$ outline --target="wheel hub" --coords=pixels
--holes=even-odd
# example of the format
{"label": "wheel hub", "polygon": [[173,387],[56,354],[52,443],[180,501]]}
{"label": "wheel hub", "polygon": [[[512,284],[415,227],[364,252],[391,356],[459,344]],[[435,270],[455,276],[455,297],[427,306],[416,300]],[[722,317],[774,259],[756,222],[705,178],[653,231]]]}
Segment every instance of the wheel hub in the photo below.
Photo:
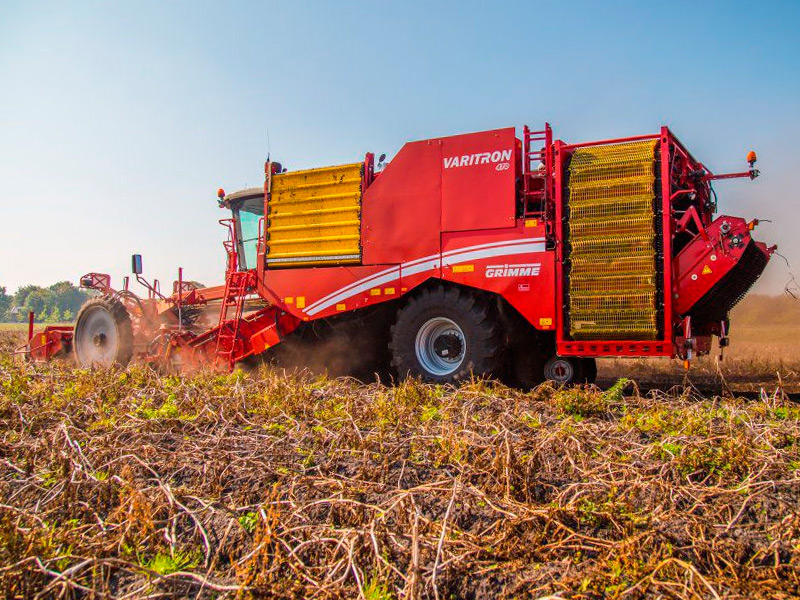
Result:
{"label": "wheel hub", "polygon": [[423,368],[434,376],[446,376],[456,371],[464,360],[466,352],[466,342],[462,329],[453,321],[444,317],[436,317],[429,320],[421,326],[416,336],[415,347],[416,357]]}
{"label": "wheel hub", "polygon": [[435,353],[444,360],[451,361],[457,361],[462,352],[463,342],[454,332],[449,332],[440,335],[434,340],[433,347]]}
{"label": "wheel hub", "polygon": [[73,346],[76,352],[79,364],[87,366],[94,365],[109,366],[114,363],[120,341],[113,315],[102,306],[95,306],[87,310],[76,325],[73,341]]}
{"label": "wheel hub", "polygon": [[557,357],[553,357],[545,364],[544,373],[546,379],[558,383],[571,383],[575,377],[575,368],[572,362],[565,358]]}

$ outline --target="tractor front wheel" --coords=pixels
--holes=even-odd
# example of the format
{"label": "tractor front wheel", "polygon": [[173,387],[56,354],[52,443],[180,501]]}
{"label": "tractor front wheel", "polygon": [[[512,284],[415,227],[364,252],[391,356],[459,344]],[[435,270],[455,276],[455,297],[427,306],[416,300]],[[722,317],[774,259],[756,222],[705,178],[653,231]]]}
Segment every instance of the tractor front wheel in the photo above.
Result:
{"label": "tractor front wheel", "polygon": [[117,300],[106,297],[97,297],[89,300],[83,305],[77,316],[72,343],[77,364],[84,367],[96,366],[109,367],[113,365],[126,366],[131,359],[133,352],[133,333],[130,317],[124,305]]}
{"label": "tractor front wheel", "polygon": [[491,306],[478,295],[455,287],[449,288],[439,286],[432,289],[427,289],[416,295],[399,311],[396,322],[391,329],[391,340],[389,346],[392,356],[392,364],[400,378],[415,376],[429,382],[440,383],[453,383],[467,379],[473,374],[480,376],[495,376],[500,370],[502,348],[500,327],[497,316]]}

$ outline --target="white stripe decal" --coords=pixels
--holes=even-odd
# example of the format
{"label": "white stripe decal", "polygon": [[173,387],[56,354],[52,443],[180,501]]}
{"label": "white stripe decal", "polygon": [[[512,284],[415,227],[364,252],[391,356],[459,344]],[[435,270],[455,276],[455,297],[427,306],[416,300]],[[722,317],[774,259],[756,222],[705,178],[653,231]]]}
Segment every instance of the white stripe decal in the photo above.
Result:
{"label": "white stripe decal", "polygon": [[544,238],[525,239],[475,245],[453,250],[438,255],[432,255],[402,263],[399,268],[395,267],[379,272],[348,285],[318,300],[307,307],[305,313],[312,316],[326,309],[340,301],[370,289],[398,279],[402,276],[408,276],[427,271],[438,269],[441,264],[448,265],[495,256],[503,256],[545,251]]}
{"label": "white stripe decal", "polygon": [[[431,255],[403,263],[401,266],[403,274],[412,274],[428,269],[422,269],[416,268],[412,270],[411,267],[427,261],[436,261],[441,257],[445,257],[469,251],[487,248],[514,245],[520,245],[532,242],[543,242],[545,238],[525,238],[527,239],[508,240],[500,242],[495,242],[476,245],[450,250],[440,254]],[[437,264],[430,268],[439,268]]]}
{"label": "white stripe decal", "polygon": [[545,250],[545,244],[542,242],[534,242],[525,244],[513,246],[498,247],[459,253],[448,257],[443,262],[443,266],[490,257],[531,253],[534,252],[541,252]]}
{"label": "white stripe decal", "polygon": [[401,267],[401,276],[408,276],[422,272],[439,268],[441,261],[437,255],[435,258],[422,262],[416,263],[411,266],[406,266],[404,263]]}
{"label": "white stripe decal", "polygon": [[438,264],[433,267],[427,267],[423,269],[416,268],[413,270],[409,270],[410,267],[417,266],[421,263],[433,260],[438,261],[440,257],[438,253],[403,263],[398,267],[396,266],[356,281],[316,301],[308,306],[305,312],[312,315],[319,311],[312,312],[318,305],[336,296],[338,297],[341,293],[358,287],[373,279],[397,270],[398,268],[402,268],[404,273],[411,274],[426,270],[430,268],[438,268]]}
{"label": "white stripe decal", "polygon": [[399,279],[399,270],[395,269],[394,271],[378,278],[374,278],[354,288],[348,289],[334,295],[324,302],[316,306],[305,311],[308,315],[313,315],[327,308],[340,301],[374,287]]}
{"label": "white stripe decal", "polygon": [[309,305],[308,310],[323,302],[338,295],[343,292],[349,290],[374,279],[399,270],[399,267],[395,266],[356,281],[344,287],[339,289]]}
{"label": "white stripe decal", "polygon": [[439,258],[441,254],[436,254],[428,255],[428,256],[406,262],[401,265],[403,268],[407,268],[413,265],[430,260]]}
{"label": "white stripe decal", "polygon": [[501,242],[496,242],[469,246],[448,251],[443,253],[442,256],[446,256],[463,252],[485,248],[505,246],[525,244],[532,242],[543,242],[545,238],[522,238],[524,239],[509,240]]}

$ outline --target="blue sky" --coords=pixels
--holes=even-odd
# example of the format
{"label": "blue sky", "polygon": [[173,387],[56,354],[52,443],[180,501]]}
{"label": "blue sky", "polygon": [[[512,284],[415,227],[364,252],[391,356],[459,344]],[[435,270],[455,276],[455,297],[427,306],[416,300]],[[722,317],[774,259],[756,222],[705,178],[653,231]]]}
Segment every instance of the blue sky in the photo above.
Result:
{"label": "blue sky", "polygon": [[[800,33],[800,2],[566,2],[155,2],[4,2],[0,9],[0,285],[48,284],[96,269],[118,277],[127,273],[131,252],[144,253],[145,273],[171,282],[180,264],[188,277],[209,284],[220,282],[224,267],[222,213],[215,205],[215,190],[260,185],[267,151],[291,169],[356,161],[367,151],[395,153],[405,141],[498,127],[551,122],[558,138],[575,141],[650,133],[667,123],[699,158],[715,171],[742,170],[747,149],[757,149],[763,177],[755,182],[739,180],[717,184],[722,212],[774,220],[757,230],[761,238],[777,244],[800,272],[800,165]],[[788,278],[786,266],[776,259],[758,289],[778,294]]]}

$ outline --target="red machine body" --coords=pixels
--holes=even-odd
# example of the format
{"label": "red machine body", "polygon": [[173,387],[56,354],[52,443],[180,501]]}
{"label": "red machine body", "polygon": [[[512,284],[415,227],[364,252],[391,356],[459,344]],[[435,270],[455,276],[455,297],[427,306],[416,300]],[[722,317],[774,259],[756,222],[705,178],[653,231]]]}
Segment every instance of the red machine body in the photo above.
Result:
{"label": "red machine body", "polygon": [[[525,130],[522,142],[511,128],[408,143],[365,192],[362,230],[363,266],[260,270],[258,291],[301,321],[330,317],[340,312],[362,309],[397,298],[432,278],[498,294],[538,330],[555,332],[559,356],[686,356],[681,326],[693,307],[733,271],[746,250],[759,255],[758,270],[742,281],[745,287],[730,298],[714,298],[718,309],[702,316],[713,321],[696,328],[698,335],[725,334],[720,323],[727,319],[727,312],[759,275],[774,249],[751,239],[749,226],[743,219],[724,216],[713,222],[710,190],[705,182],[713,178],[753,177],[754,171],[716,176],[695,160],[666,127],[655,135],[570,145],[552,141],[549,126],[539,133]],[[663,323],[661,340],[573,341],[565,334],[561,307],[565,304],[563,240],[564,236],[564,175],[570,154],[577,148],[652,139],[659,141],[663,238]],[[693,240],[673,256],[672,238],[689,230],[691,225]],[[688,208],[681,210],[674,205],[675,198],[691,192],[697,196]],[[533,209],[520,208],[520,197],[534,198]],[[543,149],[530,151],[531,142],[543,141]],[[693,180],[688,175],[700,171],[704,174]],[[540,161],[544,168],[534,169],[531,163]],[[729,225],[722,236],[721,225]]]}
{"label": "red machine body", "polygon": [[[259,294],[265,297],[274,297],[278,305],[301,320],[326,318],[345,311],[365,308],[400,297],[429,279],[439,279],[498,293],[533,322],[544,320],[544,328],[553,329],[554,309],[554,254],[545,250],[545,224],[541,220],[516,218],[516,182],[521,171],[520,146],[512,128],[408,144],[364,192],[362,224],[363,266],[281,269],[263,269],[259,274]],[[304,299],[299,307],[296,298]]]}
{"label": "red machine body", "polygon": [[[521,138],[508,128],[407,143],[381,172],[374,172],[372,155],[367,154],[361,170],[359,264],[275,266],[269,258],[272,180],[281,174],[280,166],[268,162],[263,204],[255,247],[256,263],[244,266],[241,254],[246,251],[235,197],[220,196],[221,207],[234,208],[234,219],[222,222],[228,227],[226,285],[202,290],[177,281],[172,295],[164,297],[153,284],[146,302],[132,296],[126,281],[123,292],[114,292],[107,277],[92,273],[81,280],[85,286],[119,298],[142,323],[134,328],[140,356],[158,364],[214,364],[226,367],[276,346],[304,324],[362,314],[383,304],[399,311],[409,297],[432,282],[477,292],[496,301],[502,313],[508,307],[548,341],[554,354],[563,357],[629,356],[680,356],[686,359],[708,350],[712,334],[726,339],[728,311],[757,279],[774,249],[751,239],[752,222],[730,216],[712,217],[717,205],[710,182],[715,179],[758,176],[757,170],[716,176],[694,158],[665,126],[658,134],[577,144],[554,141],[549,124],[541,132],[524,128]],[[575,339],[569,329],[569,162],[579,149],[651,140],[655,149],[656,246],[658,334],[650,339]],[[181,310],[195,316],[191,324],[184,323]],[[212,307],[203,318],[196,318],[201,307]],[[345,210],[324,208],[308,214]]]}

